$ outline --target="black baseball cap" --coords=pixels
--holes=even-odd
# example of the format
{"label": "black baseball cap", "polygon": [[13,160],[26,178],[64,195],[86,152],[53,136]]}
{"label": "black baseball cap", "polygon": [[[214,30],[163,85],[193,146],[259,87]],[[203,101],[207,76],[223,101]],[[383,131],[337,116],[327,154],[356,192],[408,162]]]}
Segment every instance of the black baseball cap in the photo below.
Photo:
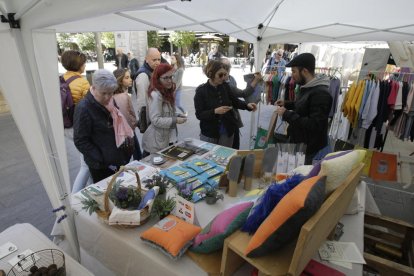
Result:
{"label": "black baseball cap", "polygon": [[309,53],[304,53],[297,56],[292,60],[288,63],[287,62],[286,67],[302,67],[307,69],[311,71],[314,71],[315,69],[315,58],[313,54]]}

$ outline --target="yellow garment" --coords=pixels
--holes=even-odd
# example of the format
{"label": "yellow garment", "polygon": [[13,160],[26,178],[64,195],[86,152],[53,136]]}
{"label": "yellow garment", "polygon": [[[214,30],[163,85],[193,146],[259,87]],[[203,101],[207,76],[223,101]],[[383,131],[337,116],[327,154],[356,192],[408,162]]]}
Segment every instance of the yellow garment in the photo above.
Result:
{"label": "yellow garment", "polygon": [[67,71],[63,76],[65,80],[65,81],[71,77],[75,75],[79,75],[81,77],[72,81],[69,85],[71,92],[74,104],[76,105],[87,93],[90,87],[89,82],[84,78],[83,78],[79,72],[69,71]]}
{"label": "yellow garment", "polygon": [[349,90],[345,97],[342,110],[343,110],[344,116],[348,118],[351,108],[352,99],[353,99],[356,89],[357,83],[355,82],[353,82],[349,89]]}
{"label": "yellow garment", "polygon": [[358,118],[359,110],[361,105],[364,92],[365,88],[365,81],[360,81],[358,85],[358,88],[356,96],[355,102],[353,105],[353,109],[352,114],[353,112],[353,117],[351,122],[353,127],[356,127],[358,122]]}

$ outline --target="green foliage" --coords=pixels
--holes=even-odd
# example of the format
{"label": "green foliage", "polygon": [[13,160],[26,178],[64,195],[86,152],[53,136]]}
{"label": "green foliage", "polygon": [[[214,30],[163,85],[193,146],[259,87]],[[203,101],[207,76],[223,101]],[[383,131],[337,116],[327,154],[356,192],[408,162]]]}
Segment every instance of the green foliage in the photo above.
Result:
{"label": "green foliage", "polygon": [[171,198],[163,199],[159,197],[156,197],[151,212],[151,214],[154,218],[155,216],[161,219],[163,218],[172,212],[175,207],[176,202],[175,198]]}
{"label": "green foliage", "polygon": [[93,212],[99,210],[99,205],[95,200],[91,199],[84,199],[86,200],[82,200],[81,202],[83,205],[82,209],[88,211],[90,216]]}
{"label": "green foliage", "polygon": [[76,38],[78,42],[79,46],[82,51],[96,51],[96,45],[94,35],[94,33],[90,32],[86,32],[88,33],[80,33],[76,34]]}
{"label": "green foliage", "polygon": [[218,194],[218,190],[212,187],[207,187],[206,190],[205,195],[208,197],[216,197]]}
{"label": "green foliage", "polygon": [[115,42],[114,33],[112,32],[102,32],[101,35],[102,44],[103,44],[108,48],[115,48]]}
{"label": "green foliage", "polygon": [[186,47],[190,45],[196,40],[194,32],[184,31],[175,31],[170,34],[169,41],[173,43],[173,45],[177,46],[178,47]]}
{"label": "green foliage", "polygon": [[130,210],[136,210],[138,207],[141,201],[141,196],[140,192],[136,187],[131,185],[132,186],[125,187],[121,185],[122,182],[123,181],[119,180],[113,185],[112,189],[109,194],[109,198],[118,208]]}
{"label": "green foliage", "polygon": [[159,188],[159,195],[166,193],[166,191],[171,182],[170,181],[167,177],[159,175],[160,174],[156,174],[149,178],[143,181],[145,185],[146,188],[150,189],[156,186],[160,187]]}
{"label": "green foliage", "polygon": [[157,31],[147,31],[147,37],[148,47],[160,48],[164,42],[165,40],[163,37],[159,36]]}
{"label": "green foliage", "polygon": [[[57,41],[60,49],[61,48],[62,50],[69,49],[76,49],[77,45],[73,41],[72,37],[74,36],[68,33],[57,33]],[[76,45],[76,47],[73,46]]]}

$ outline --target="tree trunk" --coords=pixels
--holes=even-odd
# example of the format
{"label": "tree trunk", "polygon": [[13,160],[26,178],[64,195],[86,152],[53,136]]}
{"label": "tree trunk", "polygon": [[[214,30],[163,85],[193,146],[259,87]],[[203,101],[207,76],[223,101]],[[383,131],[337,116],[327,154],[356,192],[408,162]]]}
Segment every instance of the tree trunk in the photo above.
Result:
{"label": "tree trunk", "polygon": [[101,34],[99,32],[95,32],[94,35],[96,46],[97,57],[98,67],[99,69],[103,69],[104,67],[102,51],[101,38]]}

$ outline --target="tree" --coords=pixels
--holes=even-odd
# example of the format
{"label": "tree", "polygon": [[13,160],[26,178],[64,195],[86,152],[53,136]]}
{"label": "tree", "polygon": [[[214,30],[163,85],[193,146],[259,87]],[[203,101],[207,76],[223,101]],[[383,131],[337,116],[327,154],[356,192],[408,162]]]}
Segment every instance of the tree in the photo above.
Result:
{"label": "tree", "polygon": [[169,41],[174,45],[181,48],[181,52],[182,52],[182,48],[184,48],[184,53],[187,54],[188,52],[188,46],[189,46],[196,40],[194,32],[184,31],[175,31],[170,34]]}
{"label": "tree", "polygon": [[157,31],[148,31],[147,33],[147,37],[148,47],[160,48],[164,42],[165,39],[163,37],[159,36]]}
{"label": "tree", "polygon": [[101,38],[102,44],[104,44],[106,48],[115,48],[115,44],[114,33],[112,32],[105,32],[101,33]]}
{"label": "tree", "polygon": [[73,42],[72,36],[74,36],[69,33],[58,33],[57,36],[57,41],[60,49],[64,50],[68,49],[77,50],[80,48]]}
{"label": "tree", "polygon": [[96,48],[94,34],[90,32],[86,33],[78,33],[76,36],[79,46],[80,47],[82,51],[96,51]]}

